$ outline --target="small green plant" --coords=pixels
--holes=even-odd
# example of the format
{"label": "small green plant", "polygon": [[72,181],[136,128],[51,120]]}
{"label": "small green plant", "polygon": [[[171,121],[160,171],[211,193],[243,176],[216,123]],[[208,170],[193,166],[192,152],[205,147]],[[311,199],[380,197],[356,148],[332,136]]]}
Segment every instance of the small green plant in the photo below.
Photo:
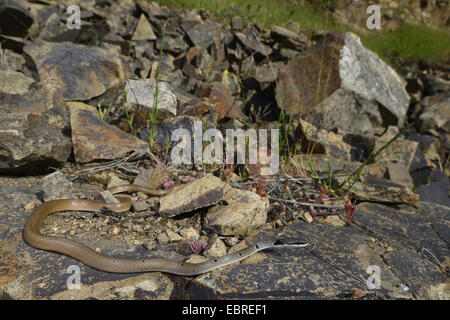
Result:
{"label": "small green plant", "polygon": [[122,103],[127,120],[127,122],[131,131],[133,131],[134,114],[130,114],[127,106],[126,95],[126,94],[124,91],[122,94]]}
{"label": "small green plant", "polygon": [[100,105],[98,105],[97,110],[99,117],[102,121],[107,122],[107,117],[110,109],[110,105],[103,107]]}

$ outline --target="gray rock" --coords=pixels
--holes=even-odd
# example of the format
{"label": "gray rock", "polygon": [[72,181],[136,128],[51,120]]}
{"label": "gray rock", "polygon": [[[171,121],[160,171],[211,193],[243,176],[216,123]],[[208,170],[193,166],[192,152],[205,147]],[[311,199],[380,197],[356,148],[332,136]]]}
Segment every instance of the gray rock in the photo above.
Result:
{"label": "gray rock", "polygon": [[[378,156],[377,162],[385,164],[387,163],[394,162],[401,164],[409,170],[410,167],[419,144],[418,142],[405,139],[404,137],[399,137],[389,146],[381,152]],[[380,137],[375,137],[375,150],[379,150],[381,148],[392,139],[399,133],[398,127],[394,126],[389,126],[385,133]]]}
{"label": "gray rock", "polygon": [[149,148],[148,144],[129,134],[115,127],[108,124],[96,117],[96,115],[85,109],[75,107],[71,104],[70,109],[73,147],[75,160],[81,163],[85,163],[100,159],[109,160],[121,158],[131,153],[135,152],[140,156],[146,154]]}
{"label": "gray rock", "polygon": [[133,41],[148,40],[156,40],[157,36],[155,35],[151,26],[144,14],[141,14],[136,28],[133,35],[132,39]]}
{"label": "gray rock", "polygon": [[447,177],[437,168],[430,176],[430,183],[419,186],[417,190],[420,196],[420,201],[438,204],[450,207],[450,185]]}
{"label": "gray rock", "polygon": [[57,91],[64,100],[87,100],[102,94],[107,90],[119,85],[125,79],[125,72],[121,61],[119,55],[94,46],[89,46],[67,43],[51,43],[39,40],[25,46],[24,51],[33,61],[39,74],[39,79],[47,88]]}
{"label": "gray rock", "polygon": [[200,48],[205,51],[209,46],[213,44],[215,39],[220,39],[222,32],[222,28],[219,23],[213,22],[206,22],[208,23],[200,24],[196,25],[195,27],[191,29],[185,30],[189,38],[195,46]]}
{"label": "gray rock", "polygon": [[73,189],[73,183],[65,178],[64,174],[60,170],[46,176],[42,178],[42,189],[44,192],[44,201],[54,200],[59,199],[68,199],[73,198],[74,194]]}
{"label": "gray rock", "polygon": [[441,129],[447,133],[450,133],[450,93],[445,93],[443,94],[439,94],[432,96],[427,97],[421,101],[420,105],[422,105],[424,109],[423,113],[419,116],[420,126],[421,132],[425,132],[434,129]]}
{"label": "gray rock", "polygon": [[11,0],[0,0],[0,33],[6,35],[18,37],[22,37],[26,36],[28,30],[33,22],[33,18],[27,10],[20,5],[17,1]]}
{"label": "gray rock", "polygon": [[303,34],[298,34],[292,31],[279,26],[273,26],[270,33],[271,38],[278,42],[282,45],[288,48],[294,49],[300,51],[304,50],[310,46],[310,40]]}
{"label": "gray rock", "polygon": [[218,258],[227,254],[227,248],[224,242],[215,235],[208,245],[205,249],[204,251],[204,255],[210,259]]}
{"label": "gray rock", "polygon": [[0,67],[0,92],[12,94],[17,94],[21,95],[27,93],[31,85],[35,82],[34,79],[27,77],[23,73],[9,69],[3,70],[2,71]]}
{"label": "gray rock", "polygon": [[231,29],[234,31],[241,31],[243,28],[243,23],[241,17],[237,16],[236,16],[231,19]]}
{"label": "gray rock", "polygon": [[367,99],[376,101],[381,104],[396,117],[398,126],[403,126],[409,105],[409,97],[405,89],[406,83],[390,66],[385,63],[374,53],[365,48],[361,43],[359,38],[355,34],[347,33],[345,39],[345,44],[341,50],[341,55],[339,63],[339,67],[340,77],[342,81],[342,87],[355,92]]}
{"label": "gray rock", "polygon": [[[411,204],[417,203],[419,199],[419,195],[413,192],[408,188],[403,185],[381,178],[374,176],[366,176],[363,183],[359,182],[354,183],[352,187],[352,192],[360,201],[369,201],[385,203],[402,204],[402,203]],[[345,180],[341,177],[336,177],[340,184]]]}
{"label": "gray rock", "polygon": [[239,40],[240,44],[246,48],[252,53],[257,53],[263,56],[267,56],[271,54],[272,53],[272,49],[268,46],[264,44],[260,38],[256,35],[256,31],[252,29],[248,29],[248,30],[241,32],[235,32],[235,37]]}
{"label": "gray rock", "polygon": [[63,133],[63,129],[69,125],[69,114],[67,106],[61,100],[59,96],[40,88],[36,88],[23,95],[0,94],[0,173],[31,173],[48,172],[50,167],[57,167],[66,162],[71,152],[71,139]]}
{"label": "gray rock", "polygon": [[[319,110],[314,111],[320,103],[327,99],[338,89],[344,90],[337,94],[342,102],[341,104],[330,99],[320,106],[332,111],[333,106],[339,105],[341,114],[350,116],[360,112],[363,123],[359,129],[366,130],[369,125],[378,125],[381,117],[385,123],[403,126],[409,104],[409,97],[405,89],[406,82],[390,67],[386,64],[374,53],[362,46],[358,37],[351,33],[342,34],[336,33],[324,37],[303,55],[299,55],[289,61],[285,68],[279,71],[277,91],[277,101],[279,108],[283,107],[288,114],[303,117],[313,113],[318,114]],[[352,130],[352,126],[348,126],[348,121],[341,124],[335,123],[341,131]],[[313,121],[311,116],[308,120],[321,126],[320,118]],[[354,96],[345,96],[342,92],[353,92]],[[323,119],[332,119],[333,115],[325,115]],[[330,120],[324,123],[330,126]],[[348,100],[354,100],[351,104]],[[382,105],[379,109],[378,104]]]}
{"label": "gray rock", "polygon": [[225,236],[236,236],[245,235],[263,225],[267,219],[267,213],[269,202],[267,198],[263,198],[253,192],[232,188],[222,197],[226,204],[218,204],[208,210],[208,214],[206,216],[206,225],[210,228],[214,230],[219,234]]}
{"label": "gray rock", "polygon": [[[26,221],[33,208],[40,203],[36,195],[42,181],[38,178],[27,178],[27,181],[16,183],[13,187],[5,185],[4,180],[0,184],[0,257],[3,267],[0,271],[0,297],[11,299],[139,299],[169,299],[174,287],[173,283],[167,276],[157,272],[139,275],[133,274],[116,274],[100,271],[89,267],[72,258],[56,253],[37,249],[26,244],[22,239],[22,231]],[[130,247],[119,242],[109,241],[92,241],[80,240],[93,248],[100,247],[104,254],[127,257],[148,257],[150,252],[141,247]],[[73,270],[67,268],[72,265],[80,268],[81,286],[79,290],[72,290],[67,287],[68,278],[73,274]],[[63,218],[58,217],[63,224]],[[151,255],[156,256],[152,251]]]}
{"label": "gray rock", "polygon": [[211,175],[207,175],[191,183],[181,186],[174,187],[171,192],[161,198],[159,212],[161,216],[172,217],[185,212],[189,212],[197,209],[210,206],[215,204],[223,198],[226,191],[230,186],[218,178]]}
{"label": "gray rock", "polygon": [[[152,110],[155,106],[155,98],[156,82],[153,80],[133,80],[131,79],[126,82],[125,90],[126,96],[126,102],[130,104],[143,107]],[[177,98],[170,84],[163,82],[158,82],[158,91],[157,104],[158,112],[165,112],[175,116],[177,112]]]}
{"label": "gray rock", "polygon": [[[163,51],[171,53],[175,55],[178,55],[184,52],[188,49],[188,44],[184,41],[183,36],[177,33],[166,33],[163,43]],[[161,48],[161,41],[156,41],[156,49],[159,51]]]}
{"label": "gray rock", "polygon": [[377,103],[374,101],[368,100],[353,92],[341,88],[338,89],[314,108],[303,118],[312,123],[317,123],[317,126],[328,131],[333,131],[337,129],[340,132],[360,134],[372,134],[374,128],[381,127],[382,123],[382,118],[379,113]]}
{"label": "gray rock", "polygon": [[392,182],[405,186],[407,188],[412,189],[414,185],[413,180],[406,167],[400,164],[396,163],[390,163],[386,165],[389,178]]}
{"label": "gray rock", "polygon": [[338,159],[347,160],[351,161],[351,146],[343,141],[343,138],[333,132],[328,132],[322,129],[318,129],[310,123],[301,119],[298,122],[297,132],[300,134],[294,138],[302,141],[301,146],[304,152],[325,154],[329,154]]}

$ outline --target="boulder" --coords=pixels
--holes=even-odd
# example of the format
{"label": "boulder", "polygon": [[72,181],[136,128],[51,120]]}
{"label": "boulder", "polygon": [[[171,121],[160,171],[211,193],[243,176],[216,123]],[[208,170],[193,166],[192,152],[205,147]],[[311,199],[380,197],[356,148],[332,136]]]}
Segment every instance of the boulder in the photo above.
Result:
{"label": "boulder", "polygon": [[117,86],[125,80],[125,74],[124,67],[118,54],[106,50],[98,47],[75,44],[65,42],[61,43],[52,43],[40,40],[37,40],[25,46],[23,50],[29,57],[38,73],[40,81],[49,89],[57,91],[64,100],[87,100],[102,94],[107,90]]}
{"label": "boulder", "polygon": [[207,207],[215,204],[223,198],[226,191],[230,186],[218,178],[211,175],[207,175],[199,179],[198,179],[191,183],[181,186],[174,187],[171,192],[161,198],[160,201],[159,215],[167,217],[172,217],[186,212],[190,212],[197,209]]}
{"label": "boulder", "polygon": [[69,111],[58,95],[41,88],[34,88],[24,95],[0,93],[0,172],[14,174],[47,172],[52,167],[58,167],[67,161],[70,155],[72,146],[70,137],[65,130],[69,125]]}
{"label": "boulder", "polygon": [[91,112],[83,108],[77,108],[75,104],[70,105],[72,137],[75,161],[82,163],[87,163],[96,160],[110,160],[122,158],[133,152],[141,156],[148,152],[149,148],[147,143],[119,129],[104,122]]}
{"label": "boulder", "polygon": [[[324,37],[314,46],[310,49],[290,60],[286,67],[280,70],[278,76],[277,99],[278,107],[285,110],[287,114],[297,116],[316,124],[321,128],[330,130],[336,127],[345,132],[353,127],[347,122],[342,123],[326,121],[321,125],[320,119],[315,119],[319,111],[314,111],[322,101],[326,104],[322,108],[333,111],[333,107],[327,104],[339,104],[339,113],[351,116],[352,114],[363,113],[359,117],[364,121],[361,129],[366,130],[372,121],[376,125],[380,123],[380,118],[386,123],[403,126],[409,105],[409,97],[405,89],[406,83],[392,68],[385,63],[374,53],[364,47],[357,36],[352,33],[333,33]],[[342,89],[338,96],[342,103],[334,102],[334,99],[325,100],[333,94],[337,89]],[[325,115],[324,119],[332,119],[333,115]],[[347,102],[356,98],[351,104]]]}

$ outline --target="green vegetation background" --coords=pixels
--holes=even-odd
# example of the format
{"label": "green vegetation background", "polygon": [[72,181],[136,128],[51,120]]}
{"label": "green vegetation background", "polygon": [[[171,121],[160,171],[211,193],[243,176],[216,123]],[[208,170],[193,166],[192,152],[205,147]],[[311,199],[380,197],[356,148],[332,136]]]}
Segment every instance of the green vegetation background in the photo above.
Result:
{"label": "green vegetation background", "polygon": [[274,25],[285,26],[288,21],[294,21],[298,23],[302,30],[352,31],[358,34],[366,47],[375,52],[388,63],[395,64],[396,59],[414,62],[422,60],[430,62],[450,61],[450,30],[440,30],[423,25],[404,23],[394,31],[386,32],[378,30],[357,31],[338,25],[325,7],[330,4],[330,0],[315,1],[314,5],[308,4],[303,4],[298,1],[288,0],[234,0],[230,1],[224,0],[158,0],[160,4],[175,8],[191,9],[195,8],[208,10],[214,17],[220,21],[229,23],[234,16],[240,16],[244,23],[258,21],[266,28],[270,28]]}

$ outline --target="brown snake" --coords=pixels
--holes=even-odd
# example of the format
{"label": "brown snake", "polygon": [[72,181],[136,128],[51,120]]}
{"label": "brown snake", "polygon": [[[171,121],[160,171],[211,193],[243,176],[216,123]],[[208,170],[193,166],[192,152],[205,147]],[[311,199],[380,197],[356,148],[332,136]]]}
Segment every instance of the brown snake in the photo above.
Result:
{"label": "brown snake", "polygon": [[[208,272],[220,267],[237,262],[261,250],[274,247],[304,247],[306,244],[278,244],[274,241],[266,241],[258,242],[240,251],[200,263],[194,264],[167,258],[129,259],[108,256],[100,253],[89,247],[77,241],[61,237],[44,235],[40,231],[40,226],[48,215],[55,212],[72,210],[79,211],[97,211],[104,208],[117,212],[127,211],[131,206],[131,199],[126,197],[117,197],[119,204],[110,204],[88,200],[55,200],[44,202],[32,212],[23,230],[23,239],[32,246],[44,250],[58,252],[74,258],[91,267],[104,271],[118,273],[126,273],[158,271],[185,276],[192,276]],[[169,192],[152,190],[142,186],[129,184],[108,189],[113,194],[124,192],[141,192],[155,196],[165,195]]]}

